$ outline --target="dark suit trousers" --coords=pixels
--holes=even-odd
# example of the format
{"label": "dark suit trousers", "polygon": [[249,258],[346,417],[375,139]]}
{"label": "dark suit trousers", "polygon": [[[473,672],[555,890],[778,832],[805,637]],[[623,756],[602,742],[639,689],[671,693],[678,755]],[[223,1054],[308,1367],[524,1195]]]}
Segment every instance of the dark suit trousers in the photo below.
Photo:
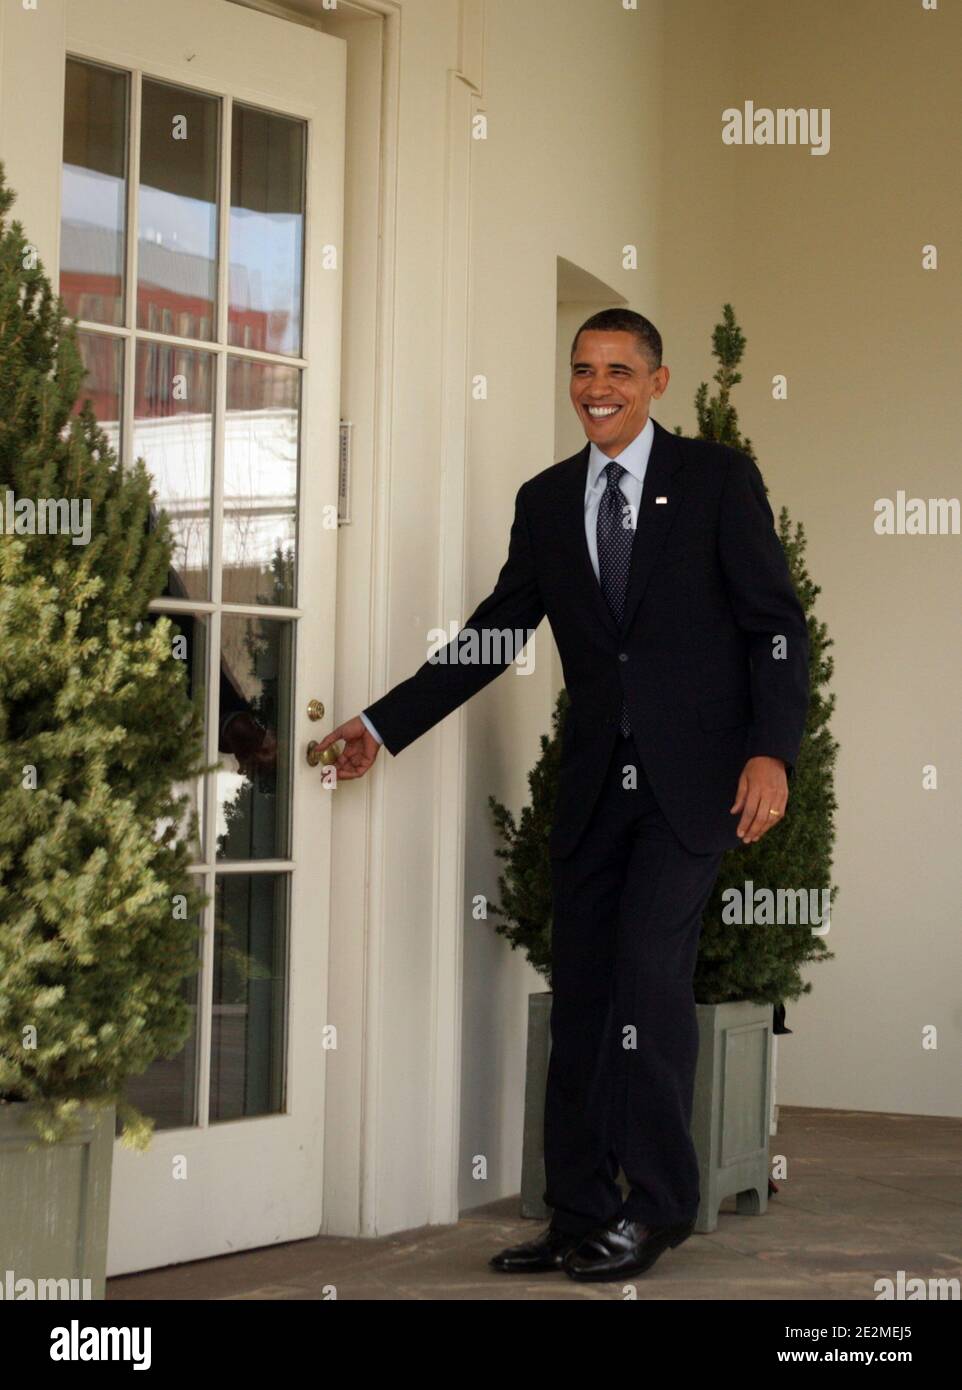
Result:
{"label": "dark suit trousers", "polygon": [[[685,850],[660,811],[631,737],[618,735],[605,781],[585,831],[572,855],[552,859],[553,892],[551,1049],[545,1113],[546,1198],[555,1228],[580,1233],[621,1214],[652,1226],[694,1220],[699,1204],[699,1178],[690,1128],[698,1039],[693,983],[703,909],[716,881],[723,853],[697,855]],[[620,1164],[631,1188],[624,1203],[616,1180]],[[637,786],[623,786],[625,766],[637,768]]]}

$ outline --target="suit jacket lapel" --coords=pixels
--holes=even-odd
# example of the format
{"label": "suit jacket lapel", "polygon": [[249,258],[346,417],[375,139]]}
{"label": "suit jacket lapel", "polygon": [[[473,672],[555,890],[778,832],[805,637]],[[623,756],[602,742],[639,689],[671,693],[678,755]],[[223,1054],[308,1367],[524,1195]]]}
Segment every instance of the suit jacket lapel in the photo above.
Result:
{"label": "suit jacket lapel", "polygon": [[[653,420],[655,433],[644,481],[632,551],[622,628],[623,632],[627,631],[645,591],[658,555],[678,511],[681,495],[680,485],[672,479],[682,461],[682,454],[674,435]],[[659,504],[658,497],[666,499]]]}

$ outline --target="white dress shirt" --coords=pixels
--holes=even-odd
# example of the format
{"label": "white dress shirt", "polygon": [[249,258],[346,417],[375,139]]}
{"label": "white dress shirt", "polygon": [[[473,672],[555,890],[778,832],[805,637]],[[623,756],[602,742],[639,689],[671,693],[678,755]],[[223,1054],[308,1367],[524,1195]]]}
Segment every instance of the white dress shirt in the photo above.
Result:
{"label": "white dress shirt", "polygon": [[[609,462],[616,461],[626,470],[618,482],[630,510],[632,529],[636,529],[644,481],[654,437],[654,427],[650,415],[641,431],[614,460],[591,442],[590,446],[584,502],[585,530],[589,554],[596,579],[600,580],[597,546],[597,520],[600,501],[607,484],[606,467]],[[365,713],[361,712],[360,717],[367,729],[379,743],[384,742]]]}

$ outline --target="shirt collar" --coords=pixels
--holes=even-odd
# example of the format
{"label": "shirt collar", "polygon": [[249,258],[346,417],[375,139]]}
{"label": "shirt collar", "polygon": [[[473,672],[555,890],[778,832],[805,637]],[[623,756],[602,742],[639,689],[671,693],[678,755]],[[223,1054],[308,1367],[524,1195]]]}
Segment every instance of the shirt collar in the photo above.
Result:
{"label": "shirt collar", "polygon": [[594,487],[602,476],[609,462],[616,461],[642,484],[654,438],[654,425],[650,414],[644,428],[626,448],[613,460],[592,442],[590,446],[588,471],[589,487]]}

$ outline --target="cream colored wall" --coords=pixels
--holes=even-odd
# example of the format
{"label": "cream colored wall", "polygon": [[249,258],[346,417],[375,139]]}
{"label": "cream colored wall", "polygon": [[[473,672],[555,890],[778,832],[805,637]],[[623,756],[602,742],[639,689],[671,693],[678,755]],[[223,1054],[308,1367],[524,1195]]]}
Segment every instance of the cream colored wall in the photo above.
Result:
{"label": "cream colored wall", "polygon": [[[59,203],[56,186],[51,190],[37,175],[37,170],[59,171],[63,142],[63,68],[59,56],[63,51],[65,23],[64,0],[27,11],[18,5],[0,6],[0,151],[5,166],[6,184],[17,194],[10,216],[24,225],[46,270],[55,265],[59,254]],[[57,120],[36,120],[36,110],[58,114]]]}
{"label": "cream colored wall", "polygon": [[[736,0],[673,0],[667,9],[663,260],[661,328],[673,377],[660,418],[694,429],[693,389],[714,370],[709,337],[725,301],[732,301],[749,346],[737,399],[742,428],[752,439],[776,510],[784,502],[808,530],[810,572],[822,588],[818,610],[835,641],[837,709],[832,728],[840,743],[835,881],[841,886],[828,941],[837,959],[810,969],[814,993],[788,1009],[792,1035],[779,1044],[779,1103],[959,1116],[962,1039],[959,826],[962,822],[960,705],[962,536],[878,537],[873,533],[874,501],[895,495],[960,496],[962,289],[957,254],[962,207],[962,139],[956,114],[962,16],[958,6],[880,5],[874,0]],[[773,107],[831,107],[831,151],[816,158],[800,147],[723,147],[720,112],[747,100]],[[919,267],[924,243],[938,244],[942,269],[927,273]],[[788,400],[771,400],[771,377],[788,376]],[[922,791],[922,767],[938,767],[939,791]],[[922,1028],[937,1025],[938,1051],[922,1051]]]}

